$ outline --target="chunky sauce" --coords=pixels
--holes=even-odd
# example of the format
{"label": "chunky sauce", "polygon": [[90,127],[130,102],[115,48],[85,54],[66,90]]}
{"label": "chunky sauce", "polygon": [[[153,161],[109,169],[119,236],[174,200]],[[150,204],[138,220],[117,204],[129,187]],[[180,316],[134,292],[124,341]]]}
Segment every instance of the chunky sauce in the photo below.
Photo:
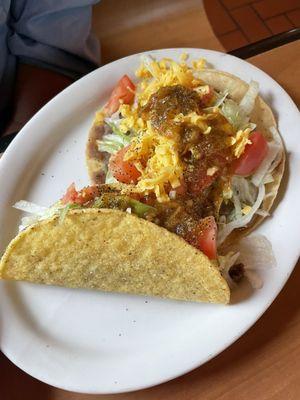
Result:
{"label": "chunky sauce", "polygon": [[194,111],[199,112],[200,108],[200,98],[196,92],[178,84],[174,86],[161,87],[156,93],[151,96],[147,104],[142,109],[141,113],[144,118],[151,121],[152,126],[163,134],[170,134],[174,133],[174,129],[179,128],[176,124],[172,122],[175,116],[180,113],[185,114]]}

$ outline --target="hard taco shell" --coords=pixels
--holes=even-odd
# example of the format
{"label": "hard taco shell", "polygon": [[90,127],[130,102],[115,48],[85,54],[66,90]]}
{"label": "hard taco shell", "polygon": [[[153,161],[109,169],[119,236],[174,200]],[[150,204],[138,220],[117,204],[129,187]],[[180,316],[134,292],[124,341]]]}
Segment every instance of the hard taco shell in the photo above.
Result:
{"label": "hard taco shell", "polygon": [[56,217],[42,221],[21,232],[9,245],[0,262],[0,278],[77,288],[99,289],[105,291],[147,295],[182,300],[218,303],[228,303],[230,299],[230,290],[218,269],[205,255],[188,244],[184,240],[162,228],[135,216],[118,210],[98,209],[71,210],[62,222]]}

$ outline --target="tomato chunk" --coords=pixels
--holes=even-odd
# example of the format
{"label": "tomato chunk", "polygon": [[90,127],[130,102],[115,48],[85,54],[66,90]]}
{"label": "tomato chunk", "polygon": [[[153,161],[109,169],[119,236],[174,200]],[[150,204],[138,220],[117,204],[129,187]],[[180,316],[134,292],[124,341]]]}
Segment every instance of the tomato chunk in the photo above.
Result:
{"label": "tomato chunk", "polygon": [[200,250],[210,259],[217,259],[217,246],[216,242],[217,232],[217,226],[215,220],[213,216],[209,216],[202,219],[198,222],[198,224],[185,238],[186,241],[196,248]]}
{"label": "tomato chunk", "polygon": [[256,171],[267,154],[268,150],[268,145],[266,140],[260,132],[256,131],[251,134],[250,138],[251,144],[246,144],[244,152],[239,159],[234,162],[233,167],[234,174],[239,175],[246,176],[251,174]]}
{"label": "tomato chunk", "polygon": [[210,259],[216,259],[217,255],[217,247],[216,242],[217,230],[217,226],[214,217],[210,216],[201,220],[199,225],[198,238],[198,243],[197,247]]}
{"label": "tomato chunk", "polygon": [[[205,155],[203,161],[202,158],[197,166],[196,166],[191,174],[189,174],[188,181],[188,190],[192,195],[196,195],[200,193],[211,185],[212,185],[215,180],[219,177],[223,170],[232,161],[228,160],[227,154],[224,150],[224,155],[217,152],[213,152],[208,158],[209,162],[207,165],[205,162]],[[217,167],[216,171],[211,175],[207,174],[209,168],[209,164]]]}
{"label": "tomato chunk", "polygon": [[116,179],[120,182],[129,184],[130,183],[136,183],[141,174],[134,165],[134,164],[129,161],[125,161],[124,158],[125,154],[130,146],[127,146],[118,151],[115,155],[112,156],[109,162],[109,169],[114,177]]}
{"label": "tomato chunk", "polygon": [[99,192],[97,186],[88,186],[79,191],[77,201],[78,204],[83,204],[85,203],[93,200],[98,196]]}
{"label": "tomato chunk", "polygon": [[82,205],[92,200],[97,196],[98,192],[98,190],[96,186],[92,186],[86,187],[79,191],[76,190],[75,185],[73,182],[68,188],[64,196],[62,197],[61,202],[64,204],[77,204]]}
{"label": "tomato chunk", "polygon": [[195,168],[195,172],[190,183],[189,184],[189,190],[191,194],[198,194],[211,185],[217,177],[217,173],[211,176],[207,175],[207,170],[200,167],[196,169]]}
{"label": "tomato chunk", "polygon": [[64,196],[62,197],[61,201],[63,204],[74,203],[78,195],[78,193],[76,189],[75,190],[75,185],[73,182],[68,188]]}
{"label": "tomato chunk", "polygon": [[116,86],[112,92],[109,100],[104,109],[107,115],[111,115],[119,109],[120,103],[128,104],[132,103],[134,98],[135,86],[128,76],[124,75],[119,81]]}

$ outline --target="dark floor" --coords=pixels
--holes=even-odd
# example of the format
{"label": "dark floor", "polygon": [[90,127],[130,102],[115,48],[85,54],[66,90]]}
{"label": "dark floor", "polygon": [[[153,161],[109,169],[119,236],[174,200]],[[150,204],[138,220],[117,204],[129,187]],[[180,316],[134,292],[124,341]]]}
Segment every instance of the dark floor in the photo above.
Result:
{"label": "dark floor", "polygon": [[204,0],[204,4],[207,15],[213,29],[218,38],[227,51],[235,49],[257,41],[292,29],[300,26],[300,0]]}

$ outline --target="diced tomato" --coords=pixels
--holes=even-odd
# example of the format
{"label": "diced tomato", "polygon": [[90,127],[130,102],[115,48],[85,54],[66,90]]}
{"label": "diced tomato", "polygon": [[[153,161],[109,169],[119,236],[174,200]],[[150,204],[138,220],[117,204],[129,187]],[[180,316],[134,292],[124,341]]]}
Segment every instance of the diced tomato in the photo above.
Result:
{"label": "diced tomato", "polygon": [[104,109],[107,114],[107,115],[111,115],[118,110],[119,107],[121,102],[125,104],[131,104],[134,98],[135,86],[128,76],[124,75],[119,81],[118,83],[112,92],[109,100]]}
{"label": "diced tomato", "polygon": [[245,147],[244,153],[234,162],[233,167],[234,174],[239,175],[246,176],[251,174],[256,171],[259,166],[263,160],[266,156],[268,151],[268,145],[266,140],[260,132],[256,131],[251,134],[250,138],[251,144],[247,144]]}
{"label": "diced tomato", "polygon": [[202,220],[201,223],[200,234],[199,232],[198,243],[199,249],[211,259],[216,259],[217,253],[216,239],[217,233],[217,226],[214,217],[210,216],[212,217],[207,217]]}
{"label": "diced tomato", "polygon": [[111,158],[109,162],[109,169],[114,177],[116,179],[120,182],[129,184],[130,182],[135,184],[140,176],[140,173],[134,165],[134,164],[129,161],[125,161],[124,158],[125,154],[130,146],[127,146],[120,150],[114,155]]}
{"label": "diced tomato", "polygon": [[68,188],[65,194],[62,198],[61,201],[63,204],[74,203],[78,196],[78,193],[76,189],[75,190],[75,185],[73,182]]}
{"label": "diced tomato", "polygon": [[197,238],[196,247],[200,249],[209,259],[216,259],[217,255],[217,247],[216,242],[217,230],[217,226],[215,220],[213,216],[210,216],[205,218],[200,221],[199,226],[197,230]]}
{"label": "diced tomato", "polygon": [[192,173],[189,178],[188,187],[189,192],[194,195],[200,193],[211,185],[218,177],[222,172],[224,168],[226,168],[230,161],[229,157],[227,157],[227,154],[224,150],[224,154],[216,153],[211,154],[209,159],[210,161],[208,165],[212,165],[218,168],[213,175],[207,175],[208,166],[201,160]]}
{"label": "diced tomato", "polygon": [[81,205],[88,202],[89,201],[93,200],[98,193],[98,190],[96,186],[92,186],[86,187],[79,191],[78,192],[75,188],[75,184],[73,182],[68,188],[66,194],[62,197],[61,202],[64,204],[79,204]]}
{"label": "diced tomato", "polygon": [[189,191],[192,194],[197,194],[199,193],[211,185],[217,177],[217,173],[211,176],[207,175],[207,170],[206,168],[204,169],[199,166],[200,167],[196,168],[192,178],[188,185]]}
{"label": "diced tomato", "polygon": [[99,195],[99,191],[97,187],[95,186],[88,186],[79,191],[76,201],[77,204],[83,204],[92,200],[94,200],[97,195]]}

